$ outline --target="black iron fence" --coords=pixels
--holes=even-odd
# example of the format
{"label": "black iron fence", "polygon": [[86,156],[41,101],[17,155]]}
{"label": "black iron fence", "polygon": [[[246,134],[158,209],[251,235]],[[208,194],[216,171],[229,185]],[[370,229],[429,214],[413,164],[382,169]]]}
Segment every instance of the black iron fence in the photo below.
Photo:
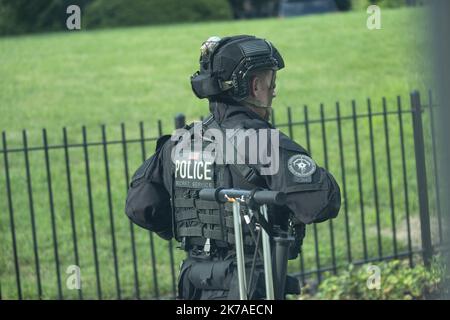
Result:
{"label": "black iron fence", "polygon": [[[154,150],[155,142],[163,132],[163,123],[159,122],[148,131],[141,122],[133,138],[128,138],[124,124],[111,132],[119,138],[107,139],[108,129],[103,125],[97,135],[97,142],[88,142],[88,130],[82,126],[81,134],[69,136],[69,131],[64,127],[57,143],[51,143],[44,128],[39,146],[30,146],[27,130],[13,140],[22,145],[10,147],[6,132],[2,132],[2,173],[0,191],[3,195],[0,202],[0,299],[84,299],[170,298],[176,295],[177,264],[185,257],[173,241],[164,241],[153,234],[135,226],[124,215],[125,198],[130,175]],[[419,259],[429,264],[434,250],[442,244],[442,231],[434,122],[434,103],[429,91],[426,104],[422,102],[418,92],[413,92],[405,104],[400,96],[392,101],[385,99],[375,103],[369,99],[363,104],[341,105],[337,102],[334,108],[318,107],[288,108],[284,114],[286,122],[278,124],[279,110],[272,120],[275,125],[306,148],[320,165],[331,171],[341,186],[342,204],[340,217],[325,223],[308,226],[302,254],[289,264],[289,271],[303,283],[311,279],[321,281],[326,270],[335,273],[348,263],[359,264],[406,257],[412,267]],[[184,116],[175,118],[176,126],[184,124]],[[81,279],[81,289],[76,286],[76,279]],[[79,273],[71,271],[73,266],[79,267]],[[152,138],[145,134],[152,130]]]}

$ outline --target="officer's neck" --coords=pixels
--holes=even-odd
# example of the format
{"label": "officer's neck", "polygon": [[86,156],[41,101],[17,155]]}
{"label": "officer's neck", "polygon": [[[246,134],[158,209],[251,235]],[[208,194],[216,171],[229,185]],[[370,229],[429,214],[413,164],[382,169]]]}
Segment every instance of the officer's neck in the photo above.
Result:
{"label": "officer's neck", "polygon": [[262,119],[262,120],[269,121],[270,116],[270,112],[271,108],[264,108],[247,105],[246,108],[247,108],[252,112]]}
{"label": "officer's neck", "polygon": [[258,111],[258,108],[252,106],[247,104],[239,103],[235,102],[231,103],[227,102],[220,102],[216,101],[210,103],[210,110],[211,112],[219,123],[223,121],[224,119],[228,118],[234,114],[239,113],[246,113],[250,118],[262,120],[268,122],[268,119],[266,119],[264,114],[261,114],[261,111]]}

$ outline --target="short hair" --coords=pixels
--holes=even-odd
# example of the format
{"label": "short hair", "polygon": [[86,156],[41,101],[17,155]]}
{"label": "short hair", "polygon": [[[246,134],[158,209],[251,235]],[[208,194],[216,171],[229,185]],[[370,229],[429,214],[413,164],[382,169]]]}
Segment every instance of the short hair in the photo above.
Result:
{"label": "short hair", "polygon": [[250,71],[249,76],[249,80],[252,81],[256,77],[263,78],[268,76],[268,72],[272,70],[273,69],[260,69],[258,70]]}
{"label": "short hair", "polygon": [[[261,79],[266,79],[269,75],[269,71],[273,70],[271,69],[260,69],[258,70],[250,71],[248,78],[250,80],[248,80],[250,85],[249,88],[249,90],[253,90],[251,88],[251,84],[256,77],[257,77]],[[250,92],[249,93],[250,95]]]}

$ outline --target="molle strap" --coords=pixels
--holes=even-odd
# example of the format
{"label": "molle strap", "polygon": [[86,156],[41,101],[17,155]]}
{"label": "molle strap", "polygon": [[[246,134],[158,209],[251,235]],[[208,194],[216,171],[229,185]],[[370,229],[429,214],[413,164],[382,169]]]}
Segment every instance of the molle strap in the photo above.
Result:
{"label": "molle strap", "polygon": [[178,222],[186,220],[190,220],[195,219],[198,217],[197,212],[195,209],[187,209],[189,210],[181,211],[177,212],[176,217],[176,221]]}
{"label": "molle strap", "polygon": [[216,240],[221,240],[223,239],[223,235],[221,231],[220,230],[216,230],[206,229],[203,232],[203,236],[206,238],[208,238]]}
{"label": "molle strap", "polygon": [[180,227],[178,231],[178,235],[181,237],[201,237],[203,236],[202,227],[200,226],[196,226],[194,227]]}
{"label": "molle strap", "polygon": [[196,200],[195,201],[195,208],[202,210],[217,210],[219,209],[219,205],[218,203],[214,201]]}
{"label": "molle strap", "polygon": [[175,201],[175,206],[178,208],[193,208],[194,206],[194,199],[176,198]]}
{"label": "molle strap", "polygon": [[221,222],[220,216],[216,215],[206,214],[199,214],[198,216],[199,220],[203,223],[211,224],[220,226]]}

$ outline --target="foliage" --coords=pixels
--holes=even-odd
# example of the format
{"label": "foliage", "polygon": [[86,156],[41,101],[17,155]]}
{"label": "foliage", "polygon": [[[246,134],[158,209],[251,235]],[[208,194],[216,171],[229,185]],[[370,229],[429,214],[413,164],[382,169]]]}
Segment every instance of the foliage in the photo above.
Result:
{"label": "foliage", "polygon": [[231,18],[231,10],[226,0],[196,0],[192,1],[170,0],[135,0],[126,2],[119,0],[94,0],[86,9],[86,18],[85,23],[88,28],[99,27],[109,27],[139,25],[168,23],[173,22],[188,22],[210,20],[221,20]]}
{"label": "foliage", "polygon": [[365,9],[369,6],[372,5],[378,5],[381,9],[386,8],[396,8],[403,7],[407,5],[407,1],[405,0],[352,0],[352,5],[353,9],[359,10],[360,9]]}
{"label": "foliage", "polygon": [[156,24],[176,22],[189,22],[211,20],[221,20],[231,18],[231,11],[227,0],[194,0],[190,1],[170,0],[134,0],[125,2],[120,0],[95,0],[86,8],[86,25],[88,28],[97,27],[109,27],[139,25]]}
{"label": "foliage", "polygon": [[316,298],[321,299],[391,299],[403,299],[407,300],[416,299],[424,299],[436,296],[442,288],[445,272],[445,268],[441,260],[435,259],[429,269],[422,265],[417,265],[411,269],[408,265],[408,261],[395,260],[388,262],[384,262],[376,265],[380,268],[380,289],[375,288],[369,289],[367,283],[369,278],[375,273],[369,268],[372,264],[366,264],[360,267],[349,265],[348,269],[336,276],[329,276],[323,281],[319,287]]}
{"label": "foliage", "polygon": [[381,7],[379,8],[396,8],[405,6],[407,1],[405,0],[371,0],[370,2],[379,6]]}
{"label": "foliage", "polygon": [[273,16],[277,16],[279,7],[280,7],[281,0],[249,0],[245,1],[241,0],[228,0],[233,11],[234,17],[238,19],[245,18],[257,18]]}
{"label": "foliage", "polygon": [[37,0],[30,1],[23,0],[0,0],[0,35],[13,35],[17,34],[66,30],[66,20],[68,16],[66,10],[68,6],[74,4],[81,7],[81,21],[84,27],[92,28],[155,24],[178,22],[215,20],[231,18],[231,10],[227,0],[192,0],[188,1],[176,0],[130,0],[126,1],[118,0]]}
{"label": "foliage", "polygon": [[344,11],[350,10],[352,7],[352,1],[350,0],[335,0],[336,5],[339,10]]}
{"label": "foliage", "polygon": [[0,0],[0,35],[12,35],[26,33],[44,32],[65,29],[65,24],[67,17],[66,8],[70,5],[74,4],[84,8],[88,0],[35,0],[31,1],[25,0]]}

